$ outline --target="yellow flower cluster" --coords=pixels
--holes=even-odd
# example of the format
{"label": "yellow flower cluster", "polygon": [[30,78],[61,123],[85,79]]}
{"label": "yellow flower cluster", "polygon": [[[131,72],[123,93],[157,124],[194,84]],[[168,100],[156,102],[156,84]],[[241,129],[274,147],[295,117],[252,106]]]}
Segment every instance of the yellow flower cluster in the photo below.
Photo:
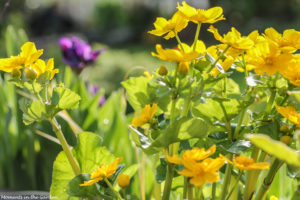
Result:
{"label": "yellow flower cluster", "polygon": [[[188,51],[182,46],[189,46],[179,40],[178,33],[187,27],[189,21],[198,24],[207,23],[212,24],[225,19],[223,16],[223,11],[221,7],[214,7],[206,10],[202,9],[197,9],[189,5],[183,0],[182,5],[178,4],[177,11],[170,20],[159,17],[154,23],[155,29],[148,33],[158,36],[166,34],[165,39],[176,37],[180,45],[177,48],[164,50],[161,45],[157,44],[156,47],[157,53],[152,53],[152,55],[166,61],[175,62],[180,63],[184,62],[185,66],[198,60],[202,60],[202,56],[206,54],[219,62],[215,64],[221,66],[225,72],[233,66],[235,62],[243,62],[243,67],[236,67],[237,70],[241,72],[253,70],[258,75],[266,75],[271,76],[278,72],[288,79],[293,85],[300,86],[300,54],[295,53],[300,47],[300,32],[293,29],[285,30],[282,34],[277,32],[274,28],[267,28],[262,35],[256,30],[252,32],[247,36],[242,36],[236,28],[232,27],[228,33],[221,35],[215,27],[211,25],[208,30],[222,44],[210,46],[206,48],[203,42],[199,40],[202,45],[200,50],[193,47],[198,47],[198,44],[192,45]],[[212,76],[217,76],[220,72],[214,65],[212,71],[209,71]]]}
{"label": "yellow flower cluster", "polygon": [[171,163],[176,164],[180,164],[184,165],[184,169],[178,173],[186,177],[190,177],[190,183],[196,186],[201,186],[207,182],[212,183],[219,181],[220,177],[218,172],[220,168],[224,165],[226,161],[223,157],[219,157],[215,159],[207,158],[211,155],[214,154],[216,150],[216,146],[214,145],[207,150],[203,148],[199,148],[195,147],[191,150],[187,150],[183,153],[182,158],[179,158],[178,155],[170,156],[166,155],[166,159]]}
{"label": "yellow flower cluster", "polygon": [[190,183],[196,186],[201,186],[207,182],[212,183],[219,181],[220,177],[218,172],[221,167],[226,163],[231,164],[241,170],[259,170],[268,169],[270,165],[264,162],[259,163],[255,163],[253,159],[245,156],[239,156],[235,158],[231,161],[222,155],[214,159],[208,157],[215,153],[216,149],[216,145],[214,145],[207,150],[203,148],[199,148],[195,147],[190,150],[186,150],[180,159],[177,155],[170,156],[166,155],[166,158],[169,163],[178,164],[184,165],[184,169],[178,173],[186,177],[190,177]]}
{"label": "yellow flower cluster", "polygon": [[47,64],[41,59],[39,59],[42,54],[43,54],[43,49],[37,50],[34,43],[32,42],[26,42],[26,43],[22,45],[20,54],[16,56],[12,56],[9,58],[4,58],[0,59],[0,70],[6,72],[10,72],[14,77],[14,74],[18,74],[20,77],[21,75],[20,69],[24,69],[25,73],[30,74],[28,73],[34,74],[34,78],[38,78],[43,74],[47,72],[50,72],[50,80],[52,79],[55,74],[59,72],[59,70],[58,69],[54,69],[54,63],[53,58],[49,59],[47,63]]}

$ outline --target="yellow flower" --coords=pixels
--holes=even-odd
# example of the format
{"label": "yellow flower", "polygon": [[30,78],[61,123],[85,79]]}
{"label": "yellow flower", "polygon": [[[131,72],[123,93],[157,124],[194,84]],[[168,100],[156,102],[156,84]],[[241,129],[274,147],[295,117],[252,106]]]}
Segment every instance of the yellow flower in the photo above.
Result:
{"label": "yellow flower", "polygon": [[47,72],[50,72],[50,81],[54,76],[55,74],[59,72],[59,69],[54,69],[54,59],[52,58],[50,58],[47,63],[46,65],[44,60],[39,59],[33,64],[31,66],[37,73],[37,78],[41,75]]}
{"label": "yellow flower", "polygon": [[21,52],[19,56],[24,59],[24,65],[27,66],[37,61],[39,57],[43,54],[43,49],[37,50],[34,43],[32,42],[26,42],[21,48]]}
{"label": "yellow flower", "polygon": [[275,105],[276,109],[280,114],[286,118],[291,122],[296,125],[300,125],[300,113],[297,113],[296,109],[294,107],[290,106],[288,106],[284,107]]}
{"label": "yellow flower", "polygon": [[196,43],[196,47],[194,51],[194,46],[192,46],[194,45],[190,46],[185,43],[181,43],[181,45],[178,45],[178,49],[182,50],[183,47],[183,51],[186,53],[189,53],[196,52],[200,54],[204,54],[206,51],[206,47],[204,42],[200,40],[197,40]]}
{"label": "yellow flower", "polygon": [[118,165],[122,160],[122,158],[117,158],[114,162],[108,165],[104,165],[104,164],[99,166],[96,170],[91,173],[90,180],[88,181],[84,181],[84,183],[79,185],[82,186],[87,186],[95,184],[95,183],[100,181],[111,176],[112,175],[116,172]]}
{"label": "yellow flower", "polygon": [[208,158],[206,159],[200,163],[198,163],[194,161],[185,160],[184,163],[184,169],[178,173],[186,177],[191,177],[190,179],[190,183],[196,186],[201,186],[207,182],[212,183],[219,181],[219,175],[218,171],[225,163],[224,159],[220,158],[212,159],[213,158]]}
{"label": "yellow flower", "polygon": [[124,174],[120,174],[118,178],[118,184],[121,188],[125,188],[129,186],[130,182],[130,179],[128,175]]}
{"label": "yellow flower", "polygon": [[26,67],[32,64],[37,61],[39,57],[43,54],[43,50],[37,50],[34,43],[32,42],[27,42],[21,46],[21,53],[17,56],[11,56],[10,58],[6,58],[0,59],[0,69],[1,71],[10,72],[14,69],[20,69],[24,67]]}
{"label": "yellow flower", "polygon": [[296,50],[300,48],[300,32],[296,31],[293,29],[289,29],[284,31],[283,34],[278,33],[274,28],[269,28],[265,30],[265,37],[270,40],[276,43],[282,52],[287,52],[292,53],[296,51]]}
{"label": "yellow flower", "polygon": [[296,86],[300,86],[300,62],[299,60],[297,61],[292,63],[286,68],[282,70],[281,69],[281,74],[289,80],[292,84]]}
{"label": "yellow flower", "polygon": [[145,106],[142,110],[140,116],[135,116],[132,122],[132,126],[137,127],[142,126],[150,121],[153,117],[154,116],[157,109],[157,104],[153,104],[152,106],[152,108],[149,104]]}
{"label": "yellow flower", "polygon": [[6,72],[11,72],[15,69],[19,69],[23,68],[24,60],[24,59],[18,56],[13,56],[9,58],[4,58],[0,59],[0,70]]}
{"label": "yellow flower", "polygon": [[179,13],[180,12],[176,12],[170,20],[169,20],[164,19],[166,18],[158,17],[154,23],[155,30],[148,31],[148,33],[159,36],[161,36],[165,34],[167,34],[164,38],[168,40],[169,39],[175,37],[175,35],[186,27],[188,23],[188,20],[182,17]]}
{"label": "yellow flower", "polygon": [[231,31],[226,34],[223,35],[223,37],[219,34],[218,30],[211,25],[208,30],[210,32],[214,34],[215,39],[219,41],[224,44],[231,45],[229,46],[242,52],[246,50],[250,49],[254,46],[254,42],[249,38],[245,36],[241,36],[241,34],[233,27],[232,26]]}
{"label": "yellow flower", "polygon": [[201,9],[196,9],[190,6],[184,1],[183,1],[181,7],[178,2],[178,4],[177,8],[179,12],[189,20],[195,23],[209,23],[211,24],[221,20],[225,20],[225,18],[223,16],[223,9],[220,7],[214,7],[207,10]]}
{"label": "yellow flower", "polygon": [[242,170],[258,170],[269,169],[269,163],[263,162],[257,163],[256,164],[252,158],[249,158],[245,156],[239,156],[233,159],[233,165],[239,169]]}
{"label": "yellow flower", "polygon": [[293,60],[293,56],[291,54],[287,53],[281,53],[281,52],[276,45],[272,42],[264,42],[262,43],[256,44],[255,48],[248,50],[246,55],[245,58],[248,63],[249,67],[255,68],[254,69],[256,74],[262,75],[265,73],[269,76],[273,75],[275,73],[287,69],[285,68],[291,64]]}
{"label": "yellow flower", "polygon": [[158,54],[156,54],[152,52],[152,56],[158,57],[159,59],[172,62],[188,62],[194,60],[198,57],[199,57],[199,53],[198,53],[194,51],[186,53],[179,49],[163,49],[161,45],[159,44],[156,45],[156,50]]}
{"label": "yellow flower", "polygon": [[168,162],[175,164],[183,164],[185,160],[186,161],[193,161],[195,162],[206,159],[206,158],[215,153],[216,149],[216,145],[212,145],[208,150],[205,150],[205,148],[201,148],[195,147],[193,149],[189,150],[187,150],[183,153],[182,158],[179,158],[178,155],[170,156],[166,155],[166,158]]}

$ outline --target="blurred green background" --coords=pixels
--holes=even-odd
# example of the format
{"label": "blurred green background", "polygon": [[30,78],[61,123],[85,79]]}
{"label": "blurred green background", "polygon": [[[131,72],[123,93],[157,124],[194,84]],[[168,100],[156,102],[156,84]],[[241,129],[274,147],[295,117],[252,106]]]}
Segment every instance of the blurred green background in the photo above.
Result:
{"label": "blurred green background", "polygon": [[[146,33],[153,28],[153,23],[158,16],[170,18],[176,9],[177,1],[173,0],[66,0],[12,0],[0,24],[1,43],[0,56],[6,57],[18,52],[21,44],[28,39],[35,42],[39,49],[45,49],[43,58],[55,57],[56,67],[60,68],[61,72],[57,77],[57,82],[64,81],[68,87],[79,93],[83,98],[78,110],[71,111],[70,115],[83,129],[97,133],[103,138],[103,144],[119,156],[125,156],[125,163],[135,163],[134,148],[116,150],[120,142],[118,138],[122,138],[123,146],[131,146],[126,127],[130,117],[126,116],[131,110],[126,105],[123,94],[120,88],[120,82],[129,75],[135,76],[142,74],[145,70],[152,71],[163,63],[151,56],[150,52],[155,50],[155,43],[162,43],[166,46],[173,47],[177,44],[173,38],[170,42]],[[57,154],[61,149],[58,145],[34,134],[34,130],[38,129],[53,135],[49,124],[45,123],[25,127],[22,122],[22,116],[17,104],[20,97],[14,86],[4,81],[8,78],[1,73],[0,86],[0,146],[0,189],[27,190],[43,190],[48,191],[51,183],[51,176],[52,164]],[[186,0],[187,3],[199,8],[208,8],[214,6],[221,6],[224,10],[224,14],[227,20],[219,22],[215,25],[221,33],[226,32],[233,26],[245,35],[254,30],[263,32],[265,28],[273,27],[279,31],[289,28],[300,30],[300,0]],[[78,76],[68,67],[64,65],[61,59],[61,52],[57,41],[61,36],[77,36],[87,41],[92,45],[93,49],[106,48],[106,52],[100,55],[96,63],[92,66],[88,67]],[[180,35],[183,41],[190,42],[194,39],[195,26],[191,23]],[[75,138],[70,127],[64,120],[60,119],[65,134],[70,144],[75,144]],[[206,32],[208,25],[204,24],[202,28],[200,38],[207,44],[216,43],[211,34]],[[88,84],[92,84],[102,88],[96,97],[88,92]],[[109,99],[103,107],[94,106],[101,93]],[[2,0],[0,4],[1,11],[7,1]],[[285,191],[281,187],[289,187],[289,182],[283,186],[279,183],[280,190]],[[148,173],[151,181],[153,179],[151,169]],[[279,182],[285,176],[281,176],[276,178]],[[274,192],[279,191],[273,188]]]}

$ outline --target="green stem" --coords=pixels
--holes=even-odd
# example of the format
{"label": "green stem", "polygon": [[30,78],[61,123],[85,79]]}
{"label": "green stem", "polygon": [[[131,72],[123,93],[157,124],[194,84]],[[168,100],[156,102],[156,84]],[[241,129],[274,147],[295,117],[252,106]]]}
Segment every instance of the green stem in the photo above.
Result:
{"label": "green stem", "polygon": [[[256,176],[257,174],[255,170],[251,170],[246,172],[246,180],[244,196],[244,200],[248,200],[252,198],[254,191],[255,186],[257,181],[258,176]],[[255,161],[257,161],[259,153],[259,147],[258,149],[255,145],[254,148],[251,154],[251,158]]]}
{"label": "green stem", "polygon": [[185,200],[187,198],[187,194],[188,182],[188,178],[186,177],[184,177],[184,182],[183,195],[183,199]]}
{"label": "green stem", "polygon": [[193,185],[189,183],[188,184],[187,192],[188,194],[188,200],[193,200],[194,199],[193,196]]}
{"label": "green stem", "polygon": [[175,31],[174,33],[177,41],[180,46],[180,48],[181,48],[184,53],[185,51],[183,47],[182,43],[177,33]]}
{"label": "green stem", "polygon": [[268,115],[270,112],[274,102],[276,94],[276,90],[272,89],[271,92],[271,96],[269,98],[265,112],[264,118],[262,119],[266,120],[268,117]]}
{"label": "green stem", "polygon": [[212,195],[211,200],[215,200],[216,194],[216,182],[212,184]]}
{"label": "green stem", "polygon": [[[224,180],[223,184],[222,191],[221,195],[220,200],[224,200],[226,196],[228,188],[230,184],[231,175],[232,165],[228,164],[226,168]],[[229,159],[231,160],[233,156],[234,155],[230,154]]]}
{"label": "green stem", "polygon": [[228,135],[229,139],[233,140],[231,125],[228,115],[224,106],[222,102],[219,102],[220,105],[224,115],[225,119],[225,125],[228,132]]}
{"label": "green stem", "polygon": [[218,57],[211,66],[208,70],[207,73],[210,73],[213,68],[214,68],[217,63],[223,56],[230,47],[230,45],[227,45],[227,46],[221,54],[220,52],[220,55]]}
{"label": "green stem", "polygon": [[75,174],[76,175],[80,175],[81,173],[80,169],[75,159],[63,134],[60,126],[54,116],[54,118],[49,120],[49,121],[51,124],[55,133],[56,133],[58,140],[59,140],[62,147],[72,168]]}
{"label": "green stem", "polygon": [[243,173],[243,171],[240,171],[240,172],[236,180],[236,181],[233,186],[226,199],[226,200],[230,200],[229,199],[233,192],[236,188],[238,185],[240,179]]}
{"label": "green stem", "polygon": [[254,200],[264,200],[266,196],[267,192],[269,189],[277,172],[282,165],[283,163],[284,162],[277,159],[275,159],[271,166],[269,171],[262,184]]}
{"label": "green stem", "polygon": [[197,50],[196,49],[197,41],[198,40],[201,27],[201,23],[199,22],[197,25],[197,27],[194,40],[193,47],[193,51]]}
{"label": "green stem", "polygon": [[165,183],[162,199],[163,200],[169,200],[170,194],[172,183],[174,172],[174,165],[170,163],[168,163],[167,170],[166,178]]}
{"label": "green stem", "polygon": [[241,128],[242,123],[244,119],[244,118],[247,108],[246,106],[243,106],[241,112],[236,128],[233,136],[233,139],[237,139]]}
{"label": "green stem", "polygon": [[124,200],[127,200],[127,197],[125,189],[122,189],[123,197],[124,195]]}
{"label": "green stem", "polygon": [[122,198],[119,193],[120,192],[117,192],[107,178],[105,176],[104,180],[108,186],[113,192],[118,199],[121,200],[122,200]]}

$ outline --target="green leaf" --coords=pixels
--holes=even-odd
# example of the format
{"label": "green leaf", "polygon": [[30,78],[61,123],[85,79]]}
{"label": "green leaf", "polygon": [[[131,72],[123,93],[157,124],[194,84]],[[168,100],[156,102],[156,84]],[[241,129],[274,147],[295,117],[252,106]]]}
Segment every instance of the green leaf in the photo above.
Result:
{"label": "green leaf", "polygon": [[140,112],[143,107],[148,104],[152,103],[151,100],[150,96],[148,92],[149,88],[148,82],[151,80],[145,77],[136,77],[134,78],[130,78],[127,80],[122,82],[123,87],[127,90],[126,91],[127,99],[136,112]]}
{"label": "green leaf", "polygon": [[[58,98],[57,97],[58,95],[59,99],[57,106],[56,104],[56,108],[60,111],[60,110],[69,109],[74,109],[78,107],[80,99],[81,99],[79,95],[69,89],[62,86],[59,86],[55,88],[54,89],[54,97]],[[55,100],[57,101],[56,98]]]}
{"label": "green leaf", "polygon": [[248,141],[244,140],[240,140],[233,142],[232,141],[228,139],[218,143],[218,145],[219,145],[226,151],[230,153],[236,154],[241,153],[241,152],[246,150],[247,149],[251,146],[251,143]]}
{"label": "green leaf", "polygon": [[[95,134],[87,132],[83,132],[78,135],[78,144],[72,151],[75,158],[79,165],[80,169],[82,173],[90,173],[96,169],[102,164],[109,164],[113,162],[115,158],[107,149],[100,146],[101,138]],[[53,167],[52,182],[50,190],[51,197],[57,197],[57,199],[66,199],[70,198],[71,200],[76,199],[76,200],[79,198],[70,197],[67,192],[68,185],[71,180],[75,177],[75,175],[72,169],[64,152],[60,152],[54,163]]]}
{"label": "green leaf", "polygon": [[269,137],[263,134],[248,134],[244,136],[251,141],[254,145],[260,148],[264,151],[287,163],[287,164],[292,165],[298,167],[300,167],[300,154],[296,151],[283,143],[272,139]]}
{"label": "green leaf", "polygon": [[[226,121],[225,116],[222,108],[219,102],[213,99],[206,99],[206,103],[200,103],[192,108],[192,111],[195,116],[207,119],[209,121],[215,121],[217,120],[222,121]],[[228,99],[227,101],[223,101],[221,102],[223,105],[226,111],[228,119],[229,120],[235,117],[239,114],[241,107],[239,101],[235,99]]]}
{"label": "green leaf", "polygon": [[36,121],[39,121],[46,120],[52,117],[53,115],[53,113],[54,107],[50,105],[46,105],[39,101],[33,101],[23,98],[19,101],[20,108],[23,112],[23,121],[25,125],[28,125]]}
{"label": "green leaf", "polygon": [[190,139],[193,138],[202,138],[207,136],[208,132],[208,128],[209,128],[207,124],[203,119],[199,118],[192,118],[184,117],[180,119],[175,121],[171,126],[161,132],[161,134],[154,140],[150,146],[151,147],[166,147],[170,144],[184,140]]}

